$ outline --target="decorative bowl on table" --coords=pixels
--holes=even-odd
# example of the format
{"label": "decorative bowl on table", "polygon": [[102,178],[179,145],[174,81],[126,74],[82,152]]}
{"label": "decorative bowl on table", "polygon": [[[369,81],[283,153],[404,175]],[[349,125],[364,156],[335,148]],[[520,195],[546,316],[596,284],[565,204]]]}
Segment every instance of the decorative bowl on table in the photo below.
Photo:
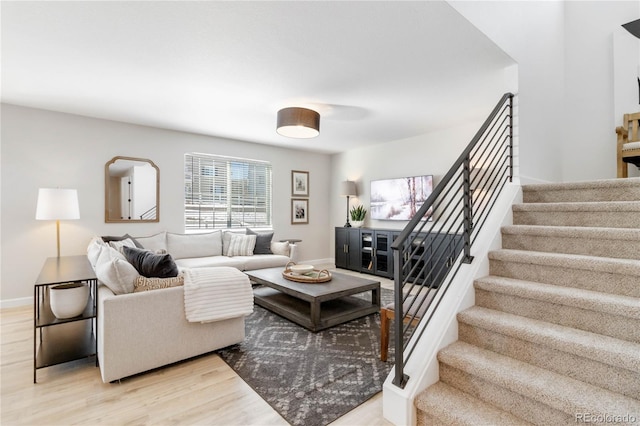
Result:
{"label": "decorative bowl on table", "polygon": [[62,319],[72,318],[80,315],[85,309],[88,301],[89,293],[89,286],[84,283],[78,282],[57,285],[50,287],[50,306],[52,311],[57,318]]}
{"label": "decorative bowl on table", "polygon": [[289,269],[292,273],[301,275],[309,273],[313,271],[315,266],[311,265],[306,265],[302,264],[300,265],[292,265],[288,267]]}

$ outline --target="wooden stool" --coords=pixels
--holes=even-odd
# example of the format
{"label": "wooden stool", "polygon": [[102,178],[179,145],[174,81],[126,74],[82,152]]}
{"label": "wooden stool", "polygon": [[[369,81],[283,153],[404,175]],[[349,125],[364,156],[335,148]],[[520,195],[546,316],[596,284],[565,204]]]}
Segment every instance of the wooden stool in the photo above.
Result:
{"label": "wooden stool", "polygon": [[634,113],[632,114],[624,114],[623,119],[623,126],[616,128],[617,138],[617,178],[624,178],[628,177],[628,163],[633,164],[640,168],[640,136],[639,132],[640,122],[640,113]]}
{"label": "wooden stool", "polygon": [[[412,327],[417,325],[435,294],[435,290],[417,296],[424,300],[414,302],[416,296],[409,296],[403,303],[405,314],[403,321],[405,324],[411,322]],[[380,312],[381,322],[381,346],[380,357],[381,361],[387,361],[388,354],[389,336],[390,323],[395,317],[395,303],[390,303],[381,308]]]}

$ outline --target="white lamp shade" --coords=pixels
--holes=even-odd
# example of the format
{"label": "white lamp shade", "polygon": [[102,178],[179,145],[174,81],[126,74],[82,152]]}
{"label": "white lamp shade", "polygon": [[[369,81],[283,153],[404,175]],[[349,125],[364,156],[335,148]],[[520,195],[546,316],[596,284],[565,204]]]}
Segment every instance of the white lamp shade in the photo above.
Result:
{"label": "white lamp shade", "polygon": [[341,194],[344,196],[355,196],[357,195],[356,190],[356,185],[354,181],[343,181],[341,185]]}
{"label": "white lamp shade", "polygon": [[40,188],[38,195],[36,214],[36,220],[71,220],[80,218],[78,198],[76,189]]}

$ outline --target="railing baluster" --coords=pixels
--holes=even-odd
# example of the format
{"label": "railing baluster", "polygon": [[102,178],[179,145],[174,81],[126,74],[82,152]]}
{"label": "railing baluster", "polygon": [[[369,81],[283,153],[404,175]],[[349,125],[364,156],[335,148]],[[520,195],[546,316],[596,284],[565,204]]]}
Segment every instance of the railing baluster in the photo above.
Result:
{"label": "railing baluster", "polygon": [[473,261],[473,257],[470,252],[471,248],[471,233],[473,229],[472,212],[472,199],[470,184],[470,176],[471,174],[469,158],[466,158],[463,163],[463,213],[464,229],[463,233],[464,239],[464,256],[461,262],[469,264]]}

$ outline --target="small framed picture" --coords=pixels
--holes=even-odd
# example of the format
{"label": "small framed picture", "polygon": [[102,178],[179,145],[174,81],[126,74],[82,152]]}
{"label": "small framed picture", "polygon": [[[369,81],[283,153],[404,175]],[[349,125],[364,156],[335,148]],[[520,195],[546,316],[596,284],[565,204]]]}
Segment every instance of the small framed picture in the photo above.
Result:
{"label": "small framed picture", "polygon": [[309,172],[305,171],[300,171],[292,170],[292,196],[298,196],[309,197]]}
{"label": "small framed picture", "polygon": [[291,224],[308,224],[309,222],[308,217],[309,199],[291,199]]}

